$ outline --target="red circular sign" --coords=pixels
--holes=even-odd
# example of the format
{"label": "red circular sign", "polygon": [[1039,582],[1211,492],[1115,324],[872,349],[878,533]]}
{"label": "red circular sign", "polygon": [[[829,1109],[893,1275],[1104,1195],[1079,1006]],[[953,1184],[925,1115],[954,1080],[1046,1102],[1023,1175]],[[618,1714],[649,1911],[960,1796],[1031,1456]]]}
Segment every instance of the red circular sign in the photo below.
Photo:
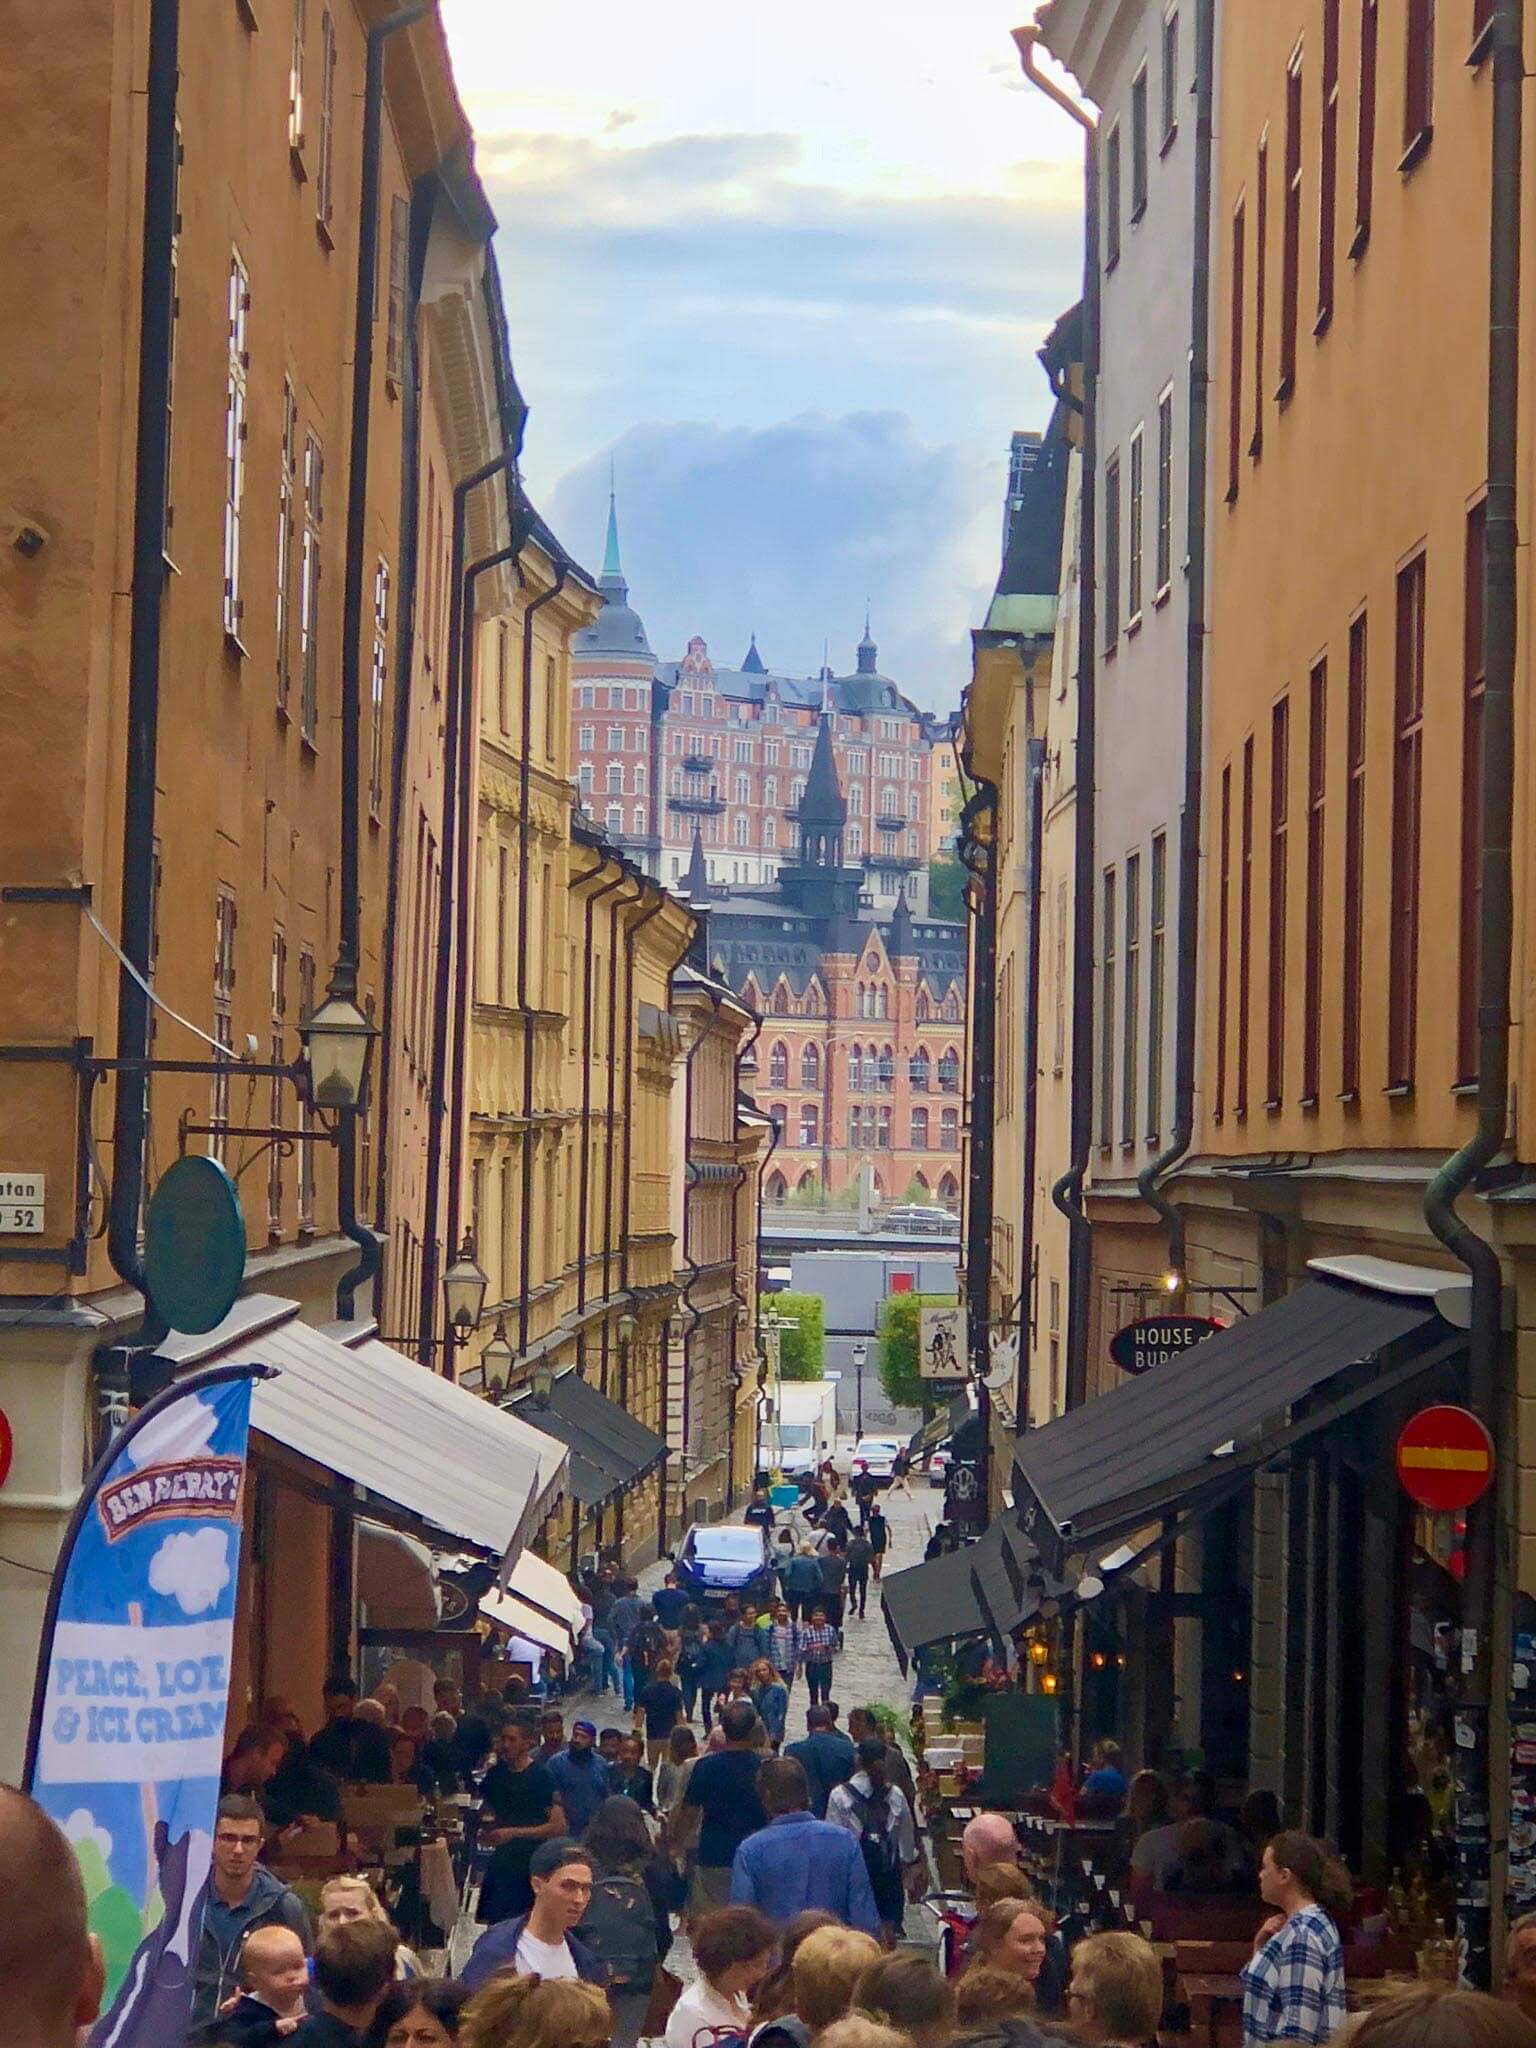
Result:
{"label": "red circular sign", "polygon": [[1480,1497],[1493,1479],[1494,1447],[1490,1434],[1476,1415],[1460,1406],[1441,1404],[1422,1409],[1403,1426],[1396,1448],[1396,1471],[1402,1487],[1414,1501],[1433,1511],[1448,1512],[1464,1508]]}
{"label": "red circular sign", "polygon": [[0,1486],[4,1485],[11,1467],[14,1449],[14,1440],[12,1428],[8,1418],[4,1411],[0,1408]]}

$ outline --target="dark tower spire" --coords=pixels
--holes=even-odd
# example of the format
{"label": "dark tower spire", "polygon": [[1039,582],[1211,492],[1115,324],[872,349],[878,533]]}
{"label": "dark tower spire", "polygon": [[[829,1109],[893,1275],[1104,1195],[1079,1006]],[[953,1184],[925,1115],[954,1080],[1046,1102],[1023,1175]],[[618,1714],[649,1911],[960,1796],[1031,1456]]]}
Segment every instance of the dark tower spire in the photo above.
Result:
{"label": "dark tower spire", "polygon": [[848,808],[841,787],[833,748],[831,721],[824,716],[819,720],[811,767],[797,813],[801,834],[801,865],[840,868],[842,864],[842,839]]}
{"label": "dark tower spire", "polygon": [[757,648],[754,631],[751,637],[749,649],[742,663],[742,673],[755,674],[766,674],[765,666]]}

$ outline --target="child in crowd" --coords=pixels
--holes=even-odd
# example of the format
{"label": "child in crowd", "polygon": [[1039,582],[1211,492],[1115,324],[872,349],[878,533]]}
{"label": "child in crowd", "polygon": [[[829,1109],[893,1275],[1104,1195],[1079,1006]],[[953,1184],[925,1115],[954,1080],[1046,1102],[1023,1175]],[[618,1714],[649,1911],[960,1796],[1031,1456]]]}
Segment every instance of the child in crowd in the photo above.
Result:
{"label": "child in crowd", "polygon": [[229,2048],[268,2048],[292,2035],[305,2015],[309,1963],[299,1936],[286,1926],[268,1925],[252,1930],[241,1948],[239,1960],[241,1996],[218,2020],[218,2040]]}

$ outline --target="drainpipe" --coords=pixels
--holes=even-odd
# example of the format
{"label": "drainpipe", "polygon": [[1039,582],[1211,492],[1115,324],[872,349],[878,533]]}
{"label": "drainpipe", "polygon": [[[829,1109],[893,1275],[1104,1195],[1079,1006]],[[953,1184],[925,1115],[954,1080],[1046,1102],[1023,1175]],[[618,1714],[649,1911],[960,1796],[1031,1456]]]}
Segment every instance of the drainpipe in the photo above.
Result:
{"label": "drainpipe", "polygon": [[[374,25],[367,33],[362,135],[342,624],[340,765],[339,941],[333,991],[357,1001],[361,957],[360,833],[361,649],[380,187],[384,44],[433,10],[436,0],[415,0]],[[337,1319],[353,1320],[357,1285],[376,1278],[381,1262],[380,1237],[357,1216],[357,1111],[344,1114],[336,1137],[338,1226],[359,1247],[359,1260],[336,1282]]]}
{"label": "drainpipe", "polygon": [[[657,901],[627,927],[625,938],[625,984],[624,1017],[625,1022],[624,1105],[624,1142],[620,1224],[620,1289],[627,1299],[630,1282],[629,1244],[632,1202],[633,1113],[636,1024],[634,1001],[634,966],[635,944],[641,930],[661,913],[668,899],[658,888]],[[621,1349],[620,1406],[628,1406],[627,1351]]]}
{"label": "drainpipe", "polygon": [[[590,1191],[590,1135],[592,1084],[592,1062],[591,1051],[593,1012],[592,991],[593,969],[593,919],[597,902],[621,886],[627,877],[621,865],[613,879],[603,884],[586,899],[585,915],[582,1041],[582,1125],[579,1184],[577,1303],[578,1315],[586,1306],[589,1201]],[[600,854],[594,867],[574,879],[573,886],[583,885],[597,876],[608,863],[608,856]]]}
{"label": "drainpipe", "polygon": [[[614,1205],[615,1170],[614,1139],[618,1100],[619,913],[641,903],[649,885],[646,876],[626,862],[626,879],[636,884],[635,895],[626,898],[615,895],[609,902],[610,948],[608,1001],[606,1143],[605,1147],[602,1273],[603,1297],[606,1304],[612,1290],[611,1264],[614,1251],[615,1222]],[[609,1320],[605,1310],[601,1334],[601,1389],[608,1392]]]}
{"label": "drainpipe", "polygon": [[[757,1269],[754,1274],[754,1294],[752,1309],[754,1330],[760,1334],[761,1309],[760,1305],[764,1190],[769,1167],[780,1142],[780,1134],[771,1117],[767,1120],[771,1139],[759,1168],[756,1205],[757,1219]],[[760,1387],[757,1408],[757,1422],[754,1455],[754,1482],[762,1466],[762,1391]]]}
{"label": "drainpipe", "polygon": [[960,857],[971,876],[975,891],[966,890],[968,913],[975,919],[974,973],[970,1007],[970,1057],[971,1093],[967,1168],[965,1253],[967,1324],[971,1371],[978,1389],[978,1419],[983,1447],[980,1480],[981,1500],[988,1516],[991,1511],[990,1393],[984,1380],[990,1363],[991,1283],[994,1195],[996,916],[996,841],[982,842],[974,836],[974,822],[982,810],[991,811],[995,835],[998,796],[996,784],[976,775],[976,789],[962,811]]}
{"label": "drainpipe", "polygon": [[[434,980],[422,1264],[419,1299],[418,1353],[422,1364],[432,1365],[438,1305],[443,1134],[445,1120],[453,959],[449,935],[453,919],[453,894],[457,868],[457,780],[462,771],[464,702],[474,683],[462,656],[464,632],[466,517],[468,495],[488,480],[515,467],[518,451],[511,445],[454,487],[452,522],[447,676],[437,953]],[[442,1369],[451,1374],[451,1358],[445,1356]]]}
{"label": "drainpipe", "polygon": [[1471,1273],[1468,1397],[1497,1445],[1496,1485],[1468,1510],[1465,1632],[1476,1657],[1457,1710],[1472,1725],[1468,1801],[1489,1816],[1491,1926],[1461,1924],[1470,1941],[1469,1974],[1485,1983],[1502,1946],[1507,1884],[1509,1799],[1507,1744],[1491,1739],[1494,1715],[1502,1727],[1510,1683],[1511,1607],[1509,1535],[1515,1526],[1513,1431],[1509,1425],[1508,1363],[1502,1330],[1503,1274],[1497,1250],[1456,1213],[1455,1203],[1505,1144],[1508,1120],[1509,988],[1513,952],[1512,839],[1514,760],[1513,696],[1518,632],[1517,523],[1523,48],[1523,0],[1495,0],[1492,12],[1491,69],[1492,100],[1489,355],[1484,625],[1486,681],[1482,727],[1477,1124],[1472,1137],[1435,1173],[1423,1203],[1428,1226]]}
{"label": "drainpipe", "polygon": [[1091,1294],[1091,1227],[1082,1198],[1092,1139],[1093,1083],[1093,971],[1095,956],[1096,851],[1096,585],[1097,451],[1096,408],[1099,342],[1100,260],[1099,187],[1095,120],[1037,67],[1038,29],[1031,26],[1012,31],[1026,77],[1085,129],[1084,395],[1082,436],[1075,789],[1074,977],[1072,1002],[1070,1164],[1052,1187],[1052,1201],[1069,1222],[1066,1407],[1079,1406],[1087,1394],[1087,1341]]}
{"label": "drainpipe", "polygon": [[693,1061],[712,1029],[725,998],[707,987],[703,992],[711,1006],[708,1022],[697,1032],[685,1058],[684,1205],[682,1260],[690,1272],[680,1298],[680,1305],[690,1319],[683,1336],[684,1358],[682,1433],[682,1468],[679,1474],[679,1485],[686,1487],[689,1426],[691,1417],[692,1339],[704,1314],[692,1304],[691,1294],[702,1270],[691,1254],[692,1222],[692,1193],[697,1181],[691,1149],[693,1136]]}
{"label": "drainpipe", "polygon": [[[174,291],[173,251],[176,225],[179,0],[152,0],[149,23],[136,436],[135,495],[121,890],[120,937],[125,960],[147,979],[150,971],[154,891],[154,847],[162,603],[166,574],[164,552],[169,486],[167,419],[173,347]],[[115,1272],[131,1287],[146,1292],[139,1243],[150,1079],[142,1067],[124,1067],[116,1075],[107,1249]],[[149,999],[125,964],[119,974],[116,1055],[120,1061],[143,1061],[149,1053]]]}
{"label": "drainpipe", "polygon": [[[401,400],[402,468],[403,481],[398,566],[400,600],[396,640],[390,738],[389,859],[386,887],[381,980],[387,1024],[394,998],[404,841],[402,825],[416,633],[416,592],[420,521],[420,364],[416,330],[422,277],[434,203],[426,180],[413,193],[410,228],[410,301],[403,337],[404,351]],[[389,1142],[393,1075],[393,1030],[386,1028],[377,1047],[375,1216],[384,1230],[387,1223]],[[385,1254],[387,1231],[379,1246],[381,1262]]]}
{"label": "drainpipe", "polygon": [[[534,1015],[528,1004],[527,970],[529,953],[528,913],[531,780],[531,718],[534,645],[533,622],[538,610],[558,598],[569,578],[569,563],[562,559],[557,564],[553,586],[524,606],[521,678],[521,731],[518,905],[518,1004],[523,1016],[522,1185],[522,1239],[518,1314],[520,1354],[527,1352],[529,1316],[533,1169]],[[540,948],[549,946],[549,933],[539,934]]]}
{"label": "drainpipe", "polygon": [[[727,1466],[726,1505],[728,1513],[734,1504],[735,1478],[735,1418],[740,1380],[737,1365],[738,1332],[741,1317],[750,1307],[742,1296],[739,1283],[740,1234],[739,1227],[739,1199],[748,1177],[747,1167],[738,1158],[736,1176],[731,1195],[730,1226],[731,1296],[735,1309],[730,1331],[729,1404],[727,1423]],[[749,1036],[738,1047],[733,1066],[733,1087],[731,1097],[731,1133],[733,1148],[737,1145],[738,1110],[742,1093],[741,1072],[743,1062],[754,1049],[763,1029],[763,1017],[750,1012],[752,1027]],[[761,1181],[759,1177],[759,1214],[761,1198]],[[752,1312],[755,1331],[755,1303]]]}
{"label": "drainpipe", "polygon": [[1176,1308],[1184,1307],[1187,1283],[1187,1252],[1184,1216],[1162,1192],[1160,1182],[1189,1149],[1193,1135],[1199,992],[1199,882],[1203,793],[1203,702],[1206,626],[1206,471],[1209,405],[1210,210],[1211,206],[1214,44],[1214,0],[1197,0],[1195,182],[1187,472],[1187,599],[1184,786],[1179,846],[1178,926],[1173,1127],[1167,1147],[1137,1174],[1140,1197],[1160,1216],[1167,1228],[1169,1271],[1177,1280]]}
{"label": "drainpipe", "polygon": [[1039,990],[1041,927],[1040,889],[1043,840],[1043,778],[1045,747],[1043,739],[1032,738],[1027,742],[1026,783],[1028,794],[1028,884],[1029,920],[1025,971],[1023,1057],[1024,1086],[1021,1173],[1022,1194],[1015,1402],[1015,1428],[1021,1434],[1030,1421],[1028,1314],[1034,1256],[1034,1189],[1038,1155]]}

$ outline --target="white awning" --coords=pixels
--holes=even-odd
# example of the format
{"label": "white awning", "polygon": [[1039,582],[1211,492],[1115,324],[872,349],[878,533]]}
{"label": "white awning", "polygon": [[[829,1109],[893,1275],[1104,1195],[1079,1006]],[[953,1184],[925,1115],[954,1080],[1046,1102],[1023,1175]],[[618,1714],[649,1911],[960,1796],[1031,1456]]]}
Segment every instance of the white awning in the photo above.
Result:
{"label": "white awning", "polygon": [[363,1520],[357,1524],[356,1587],[361,1624],[370,1629],[436,1630],[440,1609],[431,1550],[402,1532]]}
{"label": "white awning", "polygon": [[493,1588],[480,1598],[479,1607],[480,1614],[497,1626],[567,1658],[572,1654],[572,1640],[570,1632],[560,1624],[522,1600]]}
{"label": "white awning", "polygon": [[565,1578],[556,1568],[528,1550],[522,1550],[506,1579],[505,1591],[514,1597],[557,1617],[566,1624],[573,1638],[579,1635],[583,1624],[582,1603]]}
{"label": "white awning", "polygon": [[168,1340],[160,1351],[188,1362],[248,1361],[277,1367],[276,1376],[255,1382],[251,1415],[253,1429],[418,1517],[421,1522],[501,1558],[523,1542],[566,1463],[564,1446],[372,1338],[353,1348],[298,1318],[297,1304],[274,1296],[247,1296],[237,1303],[225,1325],[201,1338]]}

